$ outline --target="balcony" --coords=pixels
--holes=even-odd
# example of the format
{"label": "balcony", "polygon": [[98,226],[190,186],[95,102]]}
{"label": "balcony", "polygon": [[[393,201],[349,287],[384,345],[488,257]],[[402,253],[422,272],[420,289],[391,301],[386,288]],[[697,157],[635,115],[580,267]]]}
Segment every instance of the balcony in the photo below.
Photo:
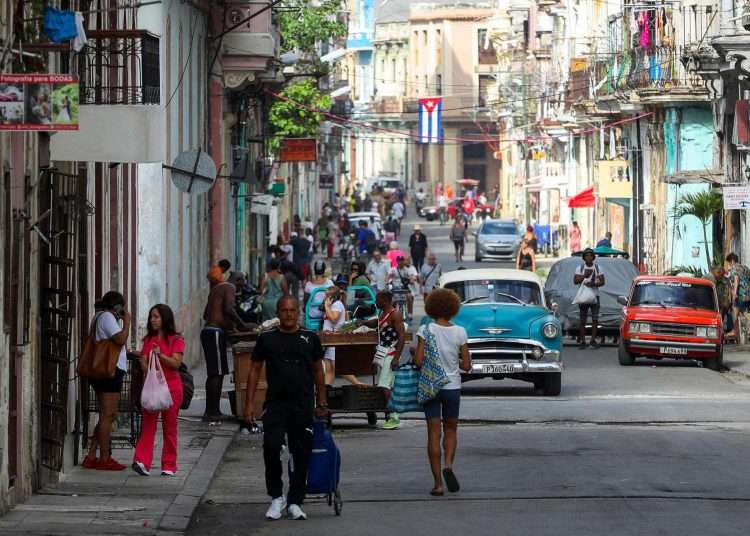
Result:
{"label": "balcony", "polygon": [[144,30],[94,30],[87,33],[88,44],[78,56],[77,70],[80,80],[80,104],[106,105],[111,104],[160,104],[160,71],[159,38]]}
{"label": "balcony", "polygon": [[[599,62],[591,66],[596,80],[607,79],[597,91],[598,97],[618,93],[634,93],[641,103],[677,100],[707,100],[708,92],[691,59],[696,55],[710,54],[710,38],[718,31],[719,21],[717,14],[718,3],[697,3],[682,6],[679,10],[674,10],[670,23],[674,30],[673,34],[665,32],[661,24],[659,33],[652,30],[644,35],[643,30],[631,32],[620,23],[609,30],[620,36],[618,41],[625,44],[624,50],[612,51],[607,62]],[[655,17],[655,11],[645,11],[651,17]],[[631,20],[626,12],[625,19]]]}
{"label": "balcony", "polygon": [[227,2],[224,10],[225,16],[224,24],[225,28],[232,28],[249,17],[256,15],[224,35],[222,41],[222,63],[225,84],[229,87],[236,88],[254,79],[255,73],[266,71],[269,60],[275,57],[277,48],[271,9],[266,9],[270,2],[261,0]]}
{"label": "balcony", "polygon": [[400,114],[404,108],[401,97],[393,96],[385,96],[377,99],[374,103],[374,112],[380,114]]}

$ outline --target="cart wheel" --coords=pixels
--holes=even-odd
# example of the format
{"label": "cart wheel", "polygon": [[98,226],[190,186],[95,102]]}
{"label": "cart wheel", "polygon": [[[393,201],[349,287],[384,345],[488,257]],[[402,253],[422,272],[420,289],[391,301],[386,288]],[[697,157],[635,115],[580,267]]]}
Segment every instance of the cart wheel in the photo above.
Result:
{"label": "cart wheel", "polygon": [[340,516],[343,508],[343,503],[340,492],[337,488],[334,494],[334,498],[333,502],[334,510],[336,516]]}
{"label": "cart wheel", "polygon": [[368,425],[372,426],[376,425],[378,420],[377,415],[375,412],[368,412],[367,415],[367,419]]}

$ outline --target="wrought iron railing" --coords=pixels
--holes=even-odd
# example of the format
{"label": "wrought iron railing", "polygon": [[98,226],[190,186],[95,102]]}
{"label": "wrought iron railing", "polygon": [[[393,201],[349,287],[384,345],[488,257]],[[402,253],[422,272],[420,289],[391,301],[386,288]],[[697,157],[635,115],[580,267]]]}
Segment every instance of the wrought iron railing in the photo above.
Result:
{"label": "wrought iron railing", "polygon": [[159,38],[144,30],[104,30],[87,33],[88,46],[84,48],[79,57],[78,72],[80,79],[80,104],[160,104],[160,94]]}

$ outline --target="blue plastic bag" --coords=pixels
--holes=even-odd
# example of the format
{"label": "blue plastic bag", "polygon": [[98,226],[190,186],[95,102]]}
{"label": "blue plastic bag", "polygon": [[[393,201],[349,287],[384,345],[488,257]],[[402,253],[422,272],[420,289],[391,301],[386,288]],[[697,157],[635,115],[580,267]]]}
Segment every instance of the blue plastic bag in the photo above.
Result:
{"label": "blue plastic bag", "polygon": [[75,38],[78,34],[75,19],[75,12],[60,10],[47,6],[45,9],[44,20],[44,30],[50,41],[57,43],[68,41]]}
{"label": "blue plastic bag", "polygon": [[338,487],[340,478],[341,456],[331,433],[327,428],[325,421],[314,421],[313,426],[313,446],[308,471],[306,492],[311,495],[333,493]]}
{"label": "blue plastic bag", "polygon": [[398,367],[395,371],[395,377],[393,386],[388,404],[388,409],[397,413],[416,412],[422,411],[422,408],[418,402],[417,397],[420,372],[413,366],[408,364]]}

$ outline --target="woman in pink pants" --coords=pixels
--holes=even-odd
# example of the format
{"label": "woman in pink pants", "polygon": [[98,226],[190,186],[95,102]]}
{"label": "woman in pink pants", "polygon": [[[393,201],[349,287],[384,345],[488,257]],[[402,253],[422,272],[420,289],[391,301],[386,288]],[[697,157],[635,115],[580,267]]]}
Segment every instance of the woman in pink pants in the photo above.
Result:
{"label": "woman in pink pants", "polygon": [[182,336],[176,330],[173,312],[166,304],[156,304],[149,312],[147,332],[141,353],[141,364],[145,374],[151,350],[155,352],[159,359],[174,403],[169,409],[159,412],[142,411],[142,432],[136,445],[132,469],[142,476],[149,476],[153,458],[158,417],[162,416],[163,444],[161,462],[162,476],[174,476],[177,470],[177,453],[178,413],[182,402],[183,390],[181,379],[178,370],[182,362],[185,344]]}

